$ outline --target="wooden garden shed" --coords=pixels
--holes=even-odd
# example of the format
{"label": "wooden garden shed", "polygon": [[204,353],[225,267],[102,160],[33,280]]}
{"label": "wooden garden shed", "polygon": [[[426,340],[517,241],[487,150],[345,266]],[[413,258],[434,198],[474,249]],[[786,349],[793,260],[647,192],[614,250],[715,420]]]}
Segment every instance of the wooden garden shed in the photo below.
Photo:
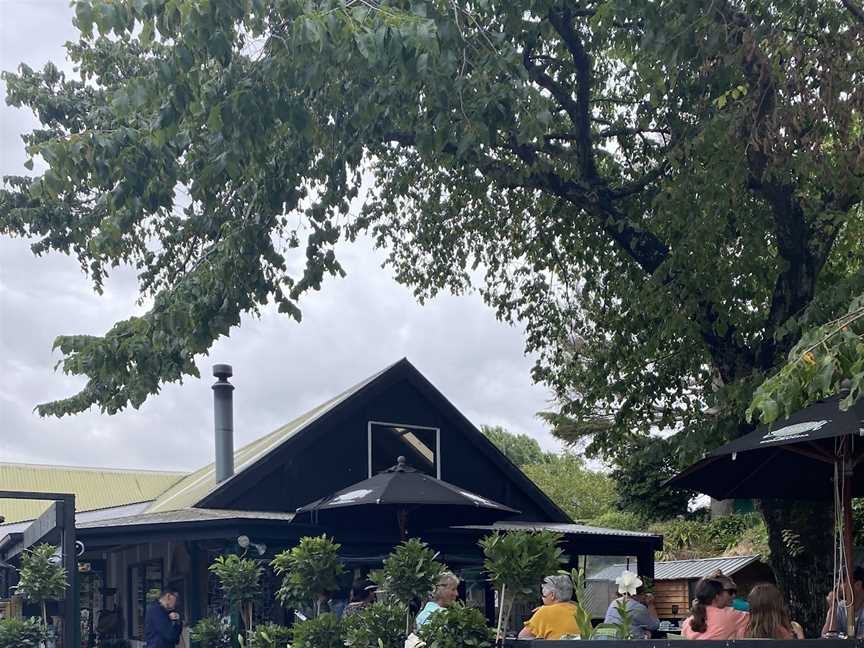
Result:
{"label": "wooden garden shed", "polygon": [[[773,571],[758,555],[749,555],[656,562],[653,588],[658,614],[661,620],[681,620],[689,615],[690,602],[694,597],[695,587],[699,580],[710,575],[719,569],[724,574],[734,579],[739,589],[739,594],[745,596],[757,582],[775,582]],[[641,574],[636,561],[629,563],[617,563],[588,576],[589,585],[596,603],[591,615],[603,616],[605,609],[600,613],[599,608],[616,597],[614,580],[625,568]]]}

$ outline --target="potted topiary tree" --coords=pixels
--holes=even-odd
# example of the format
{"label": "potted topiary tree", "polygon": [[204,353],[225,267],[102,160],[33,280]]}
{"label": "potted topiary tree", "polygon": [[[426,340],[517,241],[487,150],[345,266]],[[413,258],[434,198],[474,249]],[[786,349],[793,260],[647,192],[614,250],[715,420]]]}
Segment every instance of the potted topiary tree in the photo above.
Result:
{"label": "potted topiary tree", "polygon": [[410,630],[410,614],[408,610],[411,602],[415,597],[422,598],[431,592],[442,574],[447,570],[446,566],[437,560],[439,554],[419,539],[413,538],[399,544],[384,562],[384,567],[378,578],[382,579],[379,584],[388,595],[403,605],[406,612],[406,635]]}
{"label": "potted topiary tree", "polygon": [[19,571],[19,581],[15,589],[17,594],[35,603],[41,604],[43,624],[48,628],[47,601],[62,599],[68,586],[66,571],[57,557],[57,547],[49,544],[42,544],[24,552],[21,559],[21,567]]}
{"label": "potted topiary tree", "polygon": [[293,548],[280,553],[270,562],[275,572],[283,578],[277,596],[283,604],[299,608],[313,602],[316,618],[320,613],[320,600],[323,595],[338,588],[339,578],[344,572],[344,566],[337,552],[341,546],[325,535],[317,537],[301,537],[299,544]]}
{"label": "potted topiary tree", "polygon": [[545,531],[519,531],[491,534],[478,542],[484,551],[484,567],[494,585],[499,591],[499,617],[497,627],[498,636],[505,636],[509,622],[509,618],[514,602],[521,597],[530,597],[536,593],[544,577],[558,572],[561,568],[563,551],[559,546],[562,539],[561,534]]}
{"label": "potted topiary tree", "polygon": [[253,603],[260,593],[260,580],[263,570],[258,561],[233,555],[218,556],[209,569],[216,577],[229,605],[240,613],[247,635],[252,631],[253,619]]}

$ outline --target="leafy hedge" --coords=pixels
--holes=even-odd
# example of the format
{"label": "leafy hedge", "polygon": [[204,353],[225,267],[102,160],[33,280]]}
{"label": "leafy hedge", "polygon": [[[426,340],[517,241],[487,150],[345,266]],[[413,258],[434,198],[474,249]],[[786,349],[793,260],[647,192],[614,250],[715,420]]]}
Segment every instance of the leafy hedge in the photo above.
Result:
{"label": "leafy hedge", "polygon": [[0,648],[39,648],[48,638],[47,628],[36,618],[23,620],[17,619],[0,619]]}

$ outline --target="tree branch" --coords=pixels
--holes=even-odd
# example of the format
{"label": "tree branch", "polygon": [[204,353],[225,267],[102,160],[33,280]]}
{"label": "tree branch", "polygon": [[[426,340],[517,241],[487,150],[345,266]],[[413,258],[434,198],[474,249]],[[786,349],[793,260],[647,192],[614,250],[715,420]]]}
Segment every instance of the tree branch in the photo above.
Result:
{"label": "tree branch", "polygon": [[578,34],[574,31],[572,22],[573,14],[566,10],[562,12],[552,11],[549,15],[550,23],[563,40],[569,51],[573,60],[577,80],[575,106],[575,115],[571,115],[579,138],[578,143],[581,173],[589,182],[594,183],[599,179],[594,158],[591,137],[590,111],[591,93],[591,61]]}
{"label": "tree branch", "polygon": [[857,21],[864,25],[864,10],[853,0],[840,0],[844,6],[852,15]]}

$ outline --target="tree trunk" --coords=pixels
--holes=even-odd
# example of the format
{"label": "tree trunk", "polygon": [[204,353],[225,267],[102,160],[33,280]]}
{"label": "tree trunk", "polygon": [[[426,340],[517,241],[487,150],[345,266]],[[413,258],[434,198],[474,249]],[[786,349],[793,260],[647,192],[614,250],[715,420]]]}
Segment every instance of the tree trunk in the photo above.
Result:
{"label": "tree trunk", "polygon": [[777,583],[789,605],[790,616],[803,626],[807,637],[819,637],[826,615],[826,596],[832,587],[833,555],[833,535],[834,523],[832,502],[813,502],[786,500],[761,500],[760,509],[766,522],[771,552],[771,565],[777,579]]}

